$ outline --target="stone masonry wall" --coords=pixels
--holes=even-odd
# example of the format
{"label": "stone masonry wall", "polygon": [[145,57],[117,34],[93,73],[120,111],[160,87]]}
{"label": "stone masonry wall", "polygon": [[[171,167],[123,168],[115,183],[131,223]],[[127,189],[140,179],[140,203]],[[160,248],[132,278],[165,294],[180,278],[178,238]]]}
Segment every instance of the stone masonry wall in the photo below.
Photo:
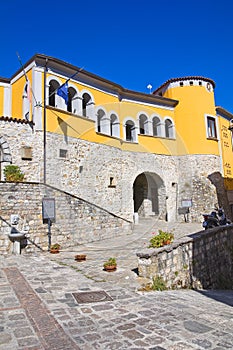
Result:
{"label": "stone masonry wall", "polygon": [[[134,206],[134,193],[133,186],[137,176],[144,173],[161,179],[162,186],[159,190],[160,198],[159,217],[164,219],[166,216],[169,221],[184,221],[183,215],[178,215],[178,210],[181,206],[183,199],[192,199],[193,206],[190,210],[189,221],[202,221],[202,212],[209,212],[217,201],[216,188],[207,177],[213,173],[219,171],[219,157],[212,155],[191,155],[177,156],[154,154],[143,152],[134,152],[124,151],[115,147],[90,142],[76,138],[72,138],[52,133],[47,133],[46,172],[47,185],[48,184],[82,198],[115,214],[133,222]],[[19,166],[25,175],[25,182],[43,182],[43,168],[44,164],[43,155],[43,132],[33,130],[28,124],[0,121],[0,133],[8,143],[12,158],[12,164]],[[32,160],[23,160],[21,151],[23,146],[32,147]],[[59,149],[67,149],[67,157],[63,158],[59,156]],[[110,178],[113,179],[114,186],[110,186]],[[2,169],[7,164],[2,162]]]}
{"label": "stone masonry wall", "polygon": [[[168,214],[168,220],[175,221],[183,221],[183,216],[177,216],[178,209],[181,205],[183,199],[191,198],[193,201],[193,207],[190,213],[190,221],[201,221],[203,212],[211,210],[217,201],[215,186],[207,179],[209,175],[219,170],[219,157],[212,155],[199,155],[171,156],[139,152],[132,152],[126,151],[113,147],[96,143],[91,143],[83,140],[70,138],[66,146],[61,135],[49,134],[47,138],[48,144],[48,182],[53,185],[88,200],[129,220],[133,220],[133,184],[138,175],[144,173],[155,174],[161,178],[164,184],[164,201],[166,197],[166,210]],[[58,159],[58,148],[66,147],[68,151],[68,155],[67,159]],[[110,177],[113,177],[114,181],[115,187],[109,187]],[[164,218],[163,208],[159,208],[161,218]]]}
{"label": "stone masonry wall", "polygon": [[26,246],[22,249],[22,253],[27,253],[37,249],[48,250],[48,224],[43,224],[42,217],[42,198],[45,196],[51,198],[55,198],[56,222],[52,224],[51,230],[52,236],[52,244],[59,243],[64,247],[74,246],[83,243],[100,240],[119,235],[127,234],[132,232],[131,223],[75,196],[70,195],[67,193],[45,185],[36,183],[12,183],[0,182],[0,189],[1,193],[0,204],[0,255],[12,252],[12,243],[8,237],[8,234],[11,228],[10,221],[11,214],[17,214],[21,218],[17,230],[22,231],[25,226],[28,232],[27,235]]}
{"label": "stone masonry wall", "polygon": [[[12,164],[19,166],[21,170],[25,175],[25,180],[28,181],[41,182],[43,179],[43,132],[35,132],[32,127],[28,124],[18,123],[13,121],[9,122],[1,121],[0,119],[0,136],[3,136],[9,147],[11,155]],[[22,160],[22,147],[32,147],[32,160]],[[2,163],[2,175],[0,179],[3,179],[3,167],[10,163]]]}
{"label": "stone masonry wall", "polygon": [[165,281],[167,288],[172,289],[184,288],[209,289],[233,289],[233,224],[199,232],[175,241],[171,244],[157,249],[146,249],[141,252],[137,253],[138,259],[138,266],[139,276],[151,279],[159,276]]}

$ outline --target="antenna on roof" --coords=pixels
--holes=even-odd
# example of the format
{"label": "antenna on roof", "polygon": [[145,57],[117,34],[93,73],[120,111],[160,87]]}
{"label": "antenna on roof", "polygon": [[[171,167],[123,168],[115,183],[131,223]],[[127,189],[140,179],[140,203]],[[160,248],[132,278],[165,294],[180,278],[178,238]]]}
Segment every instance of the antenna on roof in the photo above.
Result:
{"label": "antenna on roof", "polygon": [[149,93],[151,94],[152,85],[150,84],[148,84],[147,87],[148,90],[149,88]]}

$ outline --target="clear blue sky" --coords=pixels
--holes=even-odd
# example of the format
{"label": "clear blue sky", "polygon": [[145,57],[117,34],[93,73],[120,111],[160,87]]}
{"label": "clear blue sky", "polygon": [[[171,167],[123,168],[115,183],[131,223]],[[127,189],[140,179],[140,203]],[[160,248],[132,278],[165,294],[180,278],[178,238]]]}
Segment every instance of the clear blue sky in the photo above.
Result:
{"label": "clear blue sky", "polygon": [[232,89],[233,77],[233,0],[227,0],[131,0],[120,0],[116,1],[108,0],[62,0],[41,0],[37,1],[27,0],[0,0],[1,30],[0,77],[10,78],[20,66],[15,52],[19,52],[23,64],[36,53],[41,53],[58,58],[119,84],[128,89],[144,92],[149,92],[146,86],[150,83],[154,90],[169,79],[183,76],[194,75],[207,77],[213,79],[216,84],[215,96],[217,105],[221,106],[233,113],[233,93]]}

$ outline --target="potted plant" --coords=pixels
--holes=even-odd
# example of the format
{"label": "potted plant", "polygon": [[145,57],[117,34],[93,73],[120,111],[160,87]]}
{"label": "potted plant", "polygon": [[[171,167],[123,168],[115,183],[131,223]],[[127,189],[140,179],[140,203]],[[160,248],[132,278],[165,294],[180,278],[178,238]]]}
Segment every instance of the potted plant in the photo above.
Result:
{"label": "potted plant", "polygon": [[78,261],[85,261],[86,259],[86,255],[84,254],[79,254],[75,255],[75,260]]}
{"label": "potted plant", "polygon": [[174,235],[173,233],[160,230],[159,229],[159,233],[160,234],[156,235],[150,239],[150,243],[149,248],[157,248],[161,247],[165,245],[171,244],[171,243],[174,239]]}
{"label": "potted plant", "polygon": [[59,253],[61,246],[57,243],[52,245],[51,245],[50,249],[50,253],[54,254]]}
{"label": "potted plant", "polygon": [[117,265],[116,258],[110,258],[103,264],[104,270],[109,272],[114,271],[117,269]]}

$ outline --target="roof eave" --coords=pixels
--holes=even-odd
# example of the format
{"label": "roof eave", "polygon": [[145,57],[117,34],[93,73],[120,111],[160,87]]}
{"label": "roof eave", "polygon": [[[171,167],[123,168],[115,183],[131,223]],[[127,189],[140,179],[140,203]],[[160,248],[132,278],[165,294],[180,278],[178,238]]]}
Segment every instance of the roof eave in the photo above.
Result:
{"label": "roof eave", "polygon": [[220,106],[216,106],[216,113],[222,115],[226,117],[230,120],[233,119],[233,113],[232,113],[228,111],[222,107]]}
{"label": "roof eave", "polygon": [[153,94],[156,94],[164,88],[168,87],[169,84],[174,82],[188,80],[203,80],[208,82],[212,84],[214,89],[215,87],[215,82],[211,79],[206,77],[200,76],[185,76],[187,77],[173,78],[172,78],[168,80],[160,86],[160,87],[153,91]]}
{"label": "roof eave", "polygon": [[[87,77],[97,82],[103,87],[110,89],[115,93],[122,98],[129,98],[129,97],[144,101],[148,103],[157,104],[175,108],[174,107],[178,104],[178,101],[163,97],[159,96],[155,96],[152,94],[147,94],[123,88],[122,86],[99,76],[89,72],[81,68],[56,58],[42,54],[35,54],[30,60],[25,63],[24,67],[31,65],[35,60],[36,64],[46,67],[46,63],[47,65],[57,70],[60,70],[66,68],[66,72],[68,76],[72,76],[75,72],[79,71],[79,77]],[[23,69],[19,69],[11,78],[11,79],[18,75]]]}

